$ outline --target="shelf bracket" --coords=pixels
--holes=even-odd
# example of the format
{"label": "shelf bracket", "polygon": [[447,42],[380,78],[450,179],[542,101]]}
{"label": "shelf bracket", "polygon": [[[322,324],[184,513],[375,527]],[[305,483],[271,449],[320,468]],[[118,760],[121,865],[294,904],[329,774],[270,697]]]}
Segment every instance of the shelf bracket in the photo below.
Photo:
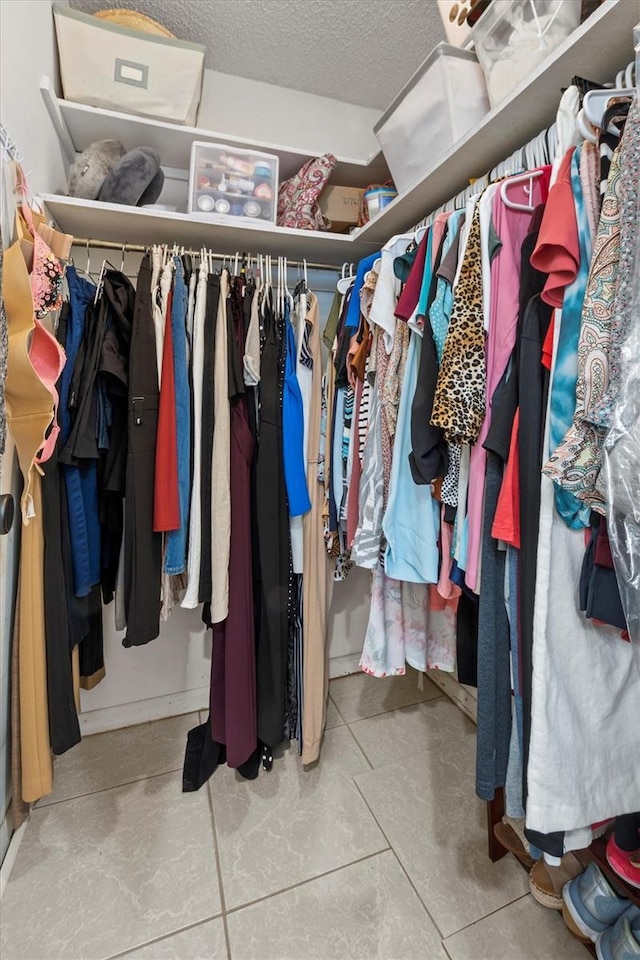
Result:
{"label": "shelf bracket", "polygon": [[58,103],[58,99],[50,78],[46,76],[41,76],[40,81],[40,88],[44,103],[52,122],[65,156],[66,161],[71,164],[75,161],[76,155],[76,149],[72,138],[62,114]]}

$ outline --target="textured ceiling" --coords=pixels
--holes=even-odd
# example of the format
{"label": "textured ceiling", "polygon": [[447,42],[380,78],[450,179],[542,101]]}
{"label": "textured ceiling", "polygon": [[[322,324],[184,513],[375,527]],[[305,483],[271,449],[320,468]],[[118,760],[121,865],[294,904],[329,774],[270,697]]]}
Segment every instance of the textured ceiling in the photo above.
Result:
{"label": "textured ceiling", "polygon": [[71,6],[89,13],[111,7],[134,8],[160,21],[179,38],[207,45],[207,67],[226,73],[374,108],[385,109],[431,50],[444,36],[436,0],[131,0],[121,3],[106,0],[71,0]]}

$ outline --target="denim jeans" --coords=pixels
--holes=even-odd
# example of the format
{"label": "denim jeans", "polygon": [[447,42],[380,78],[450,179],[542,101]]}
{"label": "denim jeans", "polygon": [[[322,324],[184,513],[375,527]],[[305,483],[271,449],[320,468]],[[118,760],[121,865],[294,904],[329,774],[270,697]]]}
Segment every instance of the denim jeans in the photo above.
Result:
{"label": "denim jeans", "polygon": [[[88,596],[91,587],[100,581],[100,535],[97,472],[97,461],[84,466],[63,463],[63,473],[67,498],[69,531],[72,550],[74,592],[77,597]],[[59,415],[61,432],[59,442],[62,451],[71,432],[72,422],[69,406],[69,395],[75,362],[84,334],[86,311],[95,294],[95,286],[77,274],[71,265],[67,271],[71,309],[68,322],[65,347],[67,359],[61,375],[60,388]]]}
{"label": "denim jeans", "polygon": [[183,573],[186,568],[186,550],[189,522],[190,499],[191,419],[191,400],[187,357],[186,320],[188,301],[188,291],[185,283],[183,266],[180,258],[176,256],[174,260],[175,268],[171,321],[172,346],[173,350],[176,411],[179,503],[180,507],[180,528],[167,534],[164,573],[173,575]]}

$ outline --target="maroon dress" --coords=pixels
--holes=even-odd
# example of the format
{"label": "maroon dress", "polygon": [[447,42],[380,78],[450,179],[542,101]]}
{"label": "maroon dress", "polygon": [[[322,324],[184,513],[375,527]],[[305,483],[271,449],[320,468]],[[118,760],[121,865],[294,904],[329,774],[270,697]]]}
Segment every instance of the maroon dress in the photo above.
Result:
{"label": "maroon dress", "polygon": [[229,606],[226,620],[213,626],[213,646],[210,697],[211,734],[213,741],[226,745],[226,757],[229,767],[240,767],[257,749],[256,688],[256,654],[254,620],[251,518],[251,473],[255,444],[249,423],[242,369],[242,357],[244,353],[243,279],[233,278],[227,306],[227,319],[229,354],[229,392],[231,407],[231,445],[230,468],[231,510],[231,537],[229,571]]}

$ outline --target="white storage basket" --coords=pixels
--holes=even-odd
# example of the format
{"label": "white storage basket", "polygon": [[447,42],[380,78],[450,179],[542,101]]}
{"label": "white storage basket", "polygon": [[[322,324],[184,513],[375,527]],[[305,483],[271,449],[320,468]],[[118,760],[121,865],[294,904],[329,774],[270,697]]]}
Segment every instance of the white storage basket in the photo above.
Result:
{"label": "white storage basket", "polygon": [[374,129],[398,191],[403,192],[428,171],[448,150],[458,140],[490,110],[483,71],[473,53],[440,42],[380,119]]}
{"label": "white storage basket", "polygon": [[56,3],[54,10],[63,91],[66,99],[91,105],[192,126],[196,124],[203,82],[205,48],[199,45],[127,29]]}

